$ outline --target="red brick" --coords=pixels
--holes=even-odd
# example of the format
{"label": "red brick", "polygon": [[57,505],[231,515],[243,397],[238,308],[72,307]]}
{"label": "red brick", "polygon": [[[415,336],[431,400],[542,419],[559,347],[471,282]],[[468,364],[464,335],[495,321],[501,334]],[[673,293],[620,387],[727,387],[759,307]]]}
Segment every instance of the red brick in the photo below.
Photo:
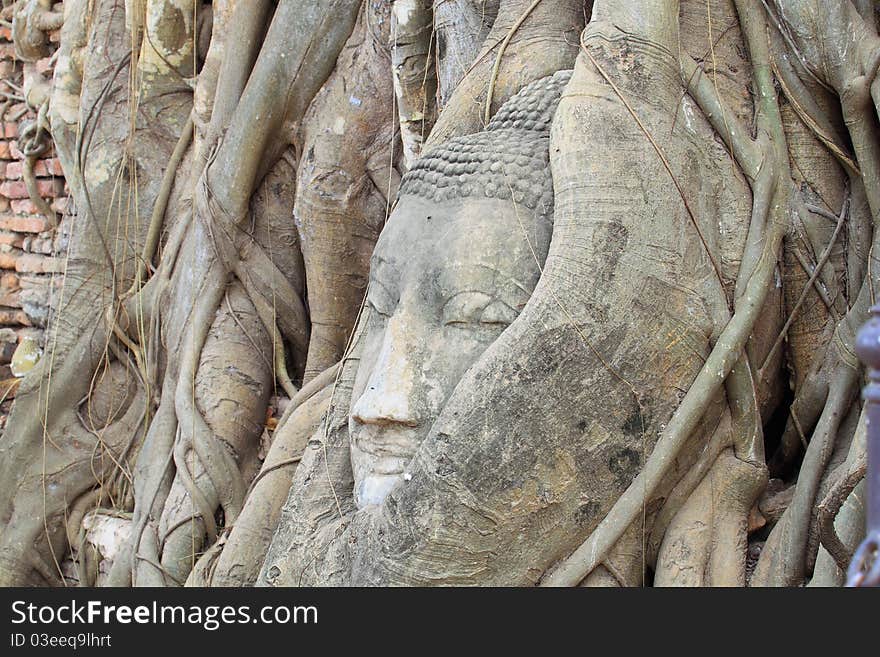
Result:
{"label": "red brick", "polygon": [[9,199],[3,198],[5,197],[0,197],[0,213],[9,211],[11,206]]}
{"label": "red brick", "polygon": [[7,244],[18,248],[22,248],[24,241],[24,236],[16,232],[4,231],[0,231],[0,244]]}
{"label": "red brick", "polygon": [[40,215],[34,216],[18,216],[5,214],[0,216],[0,229],[26,233],[40,233],[49,230],[50,226],[46,218]]}
{"label": "red brick", "polygon": [[0,141],[0,159],[12,159],[9,142],[5,141]]}
{"label": "red brick", "polygon": [[10,201],[11,209],[13,213],[22,214],[34,214],[39,215],[40,213],[38,209],[29,199],[15,199]]}
{"label": "red brick", "polygon": [[15,60],[15,54],[14,47],[12,43],[8,43],[4,44],[0,44],[0,60]]}
{"label": "red brick", "polygon": [[4,324],[8,325],[12,324],[16,324],[24,326],[31,326],[31,323],[25,312],[19,309],[12,309],[2,308],[0,311],[0,324]]}
{"label": "red brick", "polygon": [[19,277],[16,273],[6,272],[0,276],[0,289],[7,291],[14,291],[20,289],[21,285]]}
{"label": "red brick", "polygon": [[[28,199],[28,192],[24,181],[17,180],[15,181],[6,181],[0,185],[0,195],[4,196],[11,199]],[[37,181],[37,185],[38,193],[43,197],[53,198],[63,194],[64,188],[64,182],[59,179],[43,179]]]}
{"label": "red brick", "polygon": [[0,27],[0,40],[4,40],[12,43],[12,35],[10,27]]}
{"label": "red brick", "polygon": [[[0,269],[14,270],[19,256],[22,252],[18,249],[6,251],[0,248]],[[6,245],[0,245],[0,247],[4,247]]]}
{"label": "red brick", "polygon": [[13,139],[19,137],[18,123],[10,121],[3,121],[3,137],[9,139]]}
{"label": "red brick", "polygon": [[5,173],[5,178],[8,180],[17,180],[22,178],[24,162],[20,161],[12,161],[6,164]]}
{"label": "red brick", "polygon": [[0,306],[5,306],[15,308],[21,308],[20,291],[11,291],[9,292],[0,290]]}
{"label": "red brick", "polygon": [[65,180],[58,178],[53,178],[49,179],[41,179],[37,181],[37,184],[39,192],[43,197],[56,198],[65,195]]}
{"label": "red brick", "polygon": [[[65,176],[60,161],[56,156],[38,161],[36,171],[38,175]],[[47,173],[43,174],[39,173],[40,167],[41,165]]]}
{"label": "red brick", "polygon": [[9,148],[10,158],[5,159],[24,159],[24,155],[20,149],[17,140],[12,140],[8,142]]}
{"label": "red brick", "polygon": [[0,184],[0,195],[1,195],[10,199],[19,199],[28,198],[28,194],[26,186],[24,182],[19,180],[20,181],[7,181]]}
{"label": "red brick", "polygon": [[15,270],[19,272],[44,273],[59,272],[63,269],[61,261],[55,258],[35,254],[25,253],[15,259]]}
{"label": "red brick", "polygon": [[36,236],[29,235],[22,238],[20,247],[27,252],[47,255],[51,255],[54,250],[52,237],[41,238]]}
{"label": "red brick", "polygon": [[[63,176],[60,165],[60,161],[56,158],[52,158],[44,160],[39,160],[35,163],[34,170],[34,174],[39,177]],[[6,166],[5,176],[7,180],[17,180],[23,178],[24,161],[18,160],[9,162]]]}

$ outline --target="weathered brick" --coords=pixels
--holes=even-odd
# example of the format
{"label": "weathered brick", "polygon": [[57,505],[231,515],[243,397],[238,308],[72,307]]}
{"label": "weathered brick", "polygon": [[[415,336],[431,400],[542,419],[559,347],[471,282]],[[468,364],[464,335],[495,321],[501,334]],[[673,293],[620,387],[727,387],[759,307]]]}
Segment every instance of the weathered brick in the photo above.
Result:
{"label": "weathered brick", "polygon": [[12,36],[11,29],[5,26],[0,28],[0,41],[5,41],[12,42]]}
{"label": "weathered brick", "polygon": [[12,250],[12,246],[0,244],[0,269],[14,270],[19,256],[23,252],[17,249]]}
{"label": "weathered brick", "polygon": [[14,47],[12,43],[0,43],[0,60],[15,60],[15,54]]}
{"label": "weathered brick", "polygon": [[8,142],[9,150],[10,157],[5,159],[24,159],[24,155],[20,149],[17,140],[12,140]]}
{"label": "weathered brick", "polygon": [[[48,158],[50,159],[39,160],[35,163],[34,170],[34,174],[38,177],[64,176],[63,172],[61,168],[60,161],[56,158]],[[6,166],[6,179],[11,180],[22,179],[25,162],[20,160],[10,161]]]}
{"label": "weathered brick", "polygon": [[3,137],[10,139],[16,139],[19,135],[19,130],[18,123],[10,121],[3,121]]}
{"label": "weathered brick", "polygon": [[[42,175],[57,176],[63,176],[65,175],[61,165],[60,159],[56,157],[52,157],[38,161],[37,166],[35,170],[38,176]],[[39,173],[41,164],[46,172],[46,174]]]}
{"label": "weathered brick", "polygon": [[[18,214],[40,214],[38,209],[29,199],[14,199],[10,200],[11,212]],[[4,198],[1,195],[0,198]]]}
{"label": "weathered brick", "polygon": [[[24,181],[18,180],[8,180],[0,184],[0,195],[10,199],[24,199],[28,198],[28,192]],[[57,179],[42,179],[37,181],[37,190],[41,197],[47,198],[53,198],[62,195],[64,191],[64,181]]]}
{"label": "weathered brick", "polygon": [[7,244],[18,248],[22,248],[25,239],[22,234],[10,231],[0,230],[0,244]]}
{"label": "weathered brick", "polygon": [[8,291],[14,291],[20,289],[21,282],[19,277],[17,274],[9,272],[4,272],[0,277],[0,289]]}
{"label": "weathered brick", "polygon": [[15,324],[25,326],[32,326],[31,322],[26,313],[22,309],[6,308],[0,308],[0,324],[10,325],[11,324]]}
{"label": "weathered brick", "polygon": [[4,159],[7,160],[12,158],[10,150],[10,145],[8,141],[2,140],[0,143],[0,159]]}
{"label": "weathered brick", "polygon": [[20,291],[8,291],[0,290],[0,306],[4,306],[14,308],[21,308],[22,306],[20,296]]}
{"label": "weathered brick", "polygon": [[0,342],[0,361],[3,365],[0,369],[0,377],[7,378],[12,374],[5,371],[9,369],[7,364],[11,361],[12,356],[17,346],[17,342]]}
{"label": "weathered brick", "polygon": [[37,253],[47,255],[51,255],[54,250],[53,237],[40,237],[28,235],[28,236],[22,238],[20,248],[29,253]]}
{"label": "weathered brick", "polygon": [[41,233],[49,230],[50,226],[46,218],[40,215],[32,216],[20,216],[4,214],[0,216],[0,230],[8,230],[17,232],[32,233]]}
{"label": "weathered brick", "polygon": [[8,212],[10,210],[11,206],[10,200],[0,196],[0,213]]}
{"label": "weathered brick", "polygon": [[0,184],[0,195],[10,199],[28,198],[28,194],[26,186],[23,181],[7,181]]}
{"label": "weathered brick", "polygon": [[36,182],[41,195],[45,197],[54,198],[60,197],[66,195],[66,187],[65,180],[58,178],[50,178],[46,179],[40,179]]}
{"label": "weathered brick", "polygon": [[15,259],[15,271],[20,272],[46,273],[59,272],[62,270],[62,263],[59,259],[38,254],[24,253]]}
{"label": "weathered brick", "polygon": [[20,161],[12,161],[6,164],[5,173],[5,178],[8,180],[17,180],[22,178],[23,172],[24,162]]}

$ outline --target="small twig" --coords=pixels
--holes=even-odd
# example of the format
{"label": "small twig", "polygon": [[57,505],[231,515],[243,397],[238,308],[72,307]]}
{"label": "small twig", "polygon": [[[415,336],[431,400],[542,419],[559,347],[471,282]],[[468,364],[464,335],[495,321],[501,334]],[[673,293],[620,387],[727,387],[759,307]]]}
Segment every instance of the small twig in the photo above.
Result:
{"label": "small twig", "polygon": [[160,189],[154,204],[147,233],[137,268],[131,287],[123,297],[126,298],[136,293],[146,279],[151,262],[158,246],[168,203],[179,166],[193,137],[194,125],[191,113],[179,137],[163,176]]}
{"label": "small twig", "polygon": [[255,489],[257,485],[264,477],[273,472],[284,467],[301,462],[301,455],[299,456],[293,457],[277,462],[266,468],[261,470],[257,476],[255,477],[250,486],[248,492],[248,496]]}
{"label": "small twig", "polygon": [[[850,201],[847,194],[840,215],[837,219],[837,224],[827,245],[820,257],[815,268],[808,281],[804,286],[799,297],[788,318],[759,369],[758,379],[763,381],[763,372],[785,338],[797,314],[807,297],[809,290],[813,287],[830,255],[833,247],[844,224],[848,211]],[[809,210],[824,213],[821,209],[814,206],[808,206]]]}
{"label": "small twig", "polygon": [[[829,298],[827,293],[818,280],[813,283],[814,289],[829,311],[837,318],[837,314],[833,306],[833,301]],[[815,265],[807,261],[806,257],[799,249],[795,247],[792,252],[804,271],[808,277],[812,275],[815,269]]]}

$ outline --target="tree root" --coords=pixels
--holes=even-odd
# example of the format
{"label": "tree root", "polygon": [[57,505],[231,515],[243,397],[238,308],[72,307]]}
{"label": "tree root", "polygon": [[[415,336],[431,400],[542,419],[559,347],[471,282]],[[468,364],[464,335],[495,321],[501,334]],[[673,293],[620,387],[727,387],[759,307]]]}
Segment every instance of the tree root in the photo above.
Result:
{"label": "tree root", "polygon": [[221,586],[252,586],[256,581],[266,553],[279,520],[283,503],[287,498],[295,471],[308,441],[321,429],[323,415],[327,412],[333,381],[327,381],[321,390],[299,405],[275,434],[272,445],[259,473],[250,486],[244,507],[236,523],[228,529],[222,540],[224,544],[220,550],[211,550],[202,557],[196,567],[200,574],[196,574],[188,581],[187,585],[197,585],[199,578],[205,578],[206,585]]}
{"label": "tree root", "polygon": [[146,281],[153,257],[158,247],[168,203],[180,165],[193,137],[194,123],[191,114],[179,137],[163,176],[160,188],[151,214],[150,221],[132,286],[124,297],[134,296]]}
{"label": "tree root", "polygon": [[716,461],[708,474],[675,517],[665,534],[660,550],[654,582],[656,586],[744,586],[746,581],[747,523],[749,513],[768,480],[764,466],[740,460],[736,457],[732,448],[724,451]]}
{"label": "tree root", "polygon": [[867,469],[867,455],[863,453],[853,466],[846,471],[832,486],[825,497],[818,505],[818,523],[821,543],[830,554],[841,571],[846,572],[854,553],[840,539],[834,527],[834,521],[841,507],[860,481],[864,479]]}
{"label": "tree root", "polygon": [[[791,202],[790,177],[788,173],[788,153],[772,81],[762,63],[769,59],[762,15],[756,13],[755,0],[737,0],[736,4],[756,73],[755,80],[760,92],[758,111],[759,141],[750,144],[746,132],[735,132],[722,127],[724,113],[715,113],[713,125],[726,140],[745,174],[753,183],[753,209],[748,243],[763,246],[757,255],[744,254],[737,285],[734,314],[721,333],[705,363],[685,395],[640,473],[616,502],[587,540],[542,580],[542,586],[574,586],[598,565],[653,494],[698,425],[705,410],[718,393],[734,366],[739,362],[772,285],[778,255],[787,222],[785,213]],[[756,165],[755,151],[763,152],[766,159],[759,171]],[[687,74],[683,64],[683,79],[693,78]],[[706,115],[712,120],[713,113],[707,110]]]}
{"label": "tree root", "polygon": [[814,510],[815,499],[821,479],[831,455],[839,426],[857,391],[858,371],[846,367],[829,387],[827,400],[807,450],[799,475],[793,500],[772,532],[760,556],[751,584],[759,586],[796,586],[802,584],[806,573],[806,553],[809,531]]}

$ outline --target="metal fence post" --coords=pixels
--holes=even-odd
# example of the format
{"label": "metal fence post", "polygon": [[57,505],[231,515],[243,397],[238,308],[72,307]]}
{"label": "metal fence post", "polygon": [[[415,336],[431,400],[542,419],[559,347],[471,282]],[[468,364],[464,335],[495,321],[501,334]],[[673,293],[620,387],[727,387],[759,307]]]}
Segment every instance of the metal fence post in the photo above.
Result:
{"label": "metal fence post", "polygon": [[868,370],[868,383],[863,392],[863,397],[866,403],[867,425],[866,447],[867,451],[866,492],[866,537],[854,555],[848,571],[847,586],[880,586],[880,303],[870,308],[871,317],[857,333],[855,351]]}

